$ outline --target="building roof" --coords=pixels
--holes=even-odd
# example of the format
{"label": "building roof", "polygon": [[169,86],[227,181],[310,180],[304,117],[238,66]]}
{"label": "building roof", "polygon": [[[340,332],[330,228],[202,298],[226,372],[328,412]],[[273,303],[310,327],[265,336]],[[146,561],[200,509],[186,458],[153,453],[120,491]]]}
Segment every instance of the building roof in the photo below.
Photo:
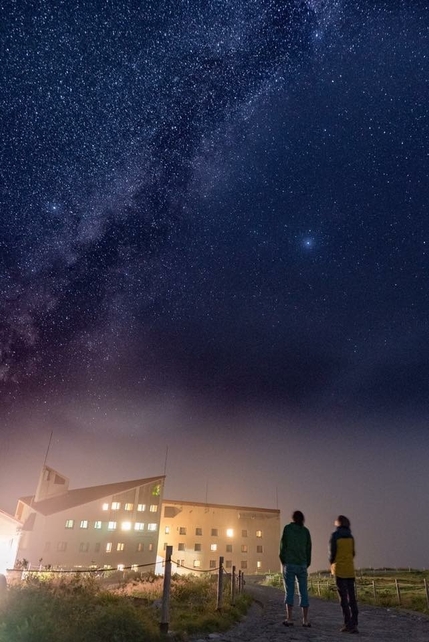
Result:
{"label": "building roof", "polygon": [[62,494],[37,502],[34,501],[34,495],[22,497],[18,500],[30,507],[35,511],[47,516],[98,500],[120,494],[129,490],[165,479],[164,474],[156,477],[146,478],[83,488],[79,489],[69,490]]}
{"label": "building roof", "polygon": [[15,517],[4,511],[0,509],[0,521],[5,521],[14,523],[21,526],[22,522]]}
{"label": "building roof", "polygon": [[168,504],[184,506],[196,506],[208,508],[213,508],[230,509],[237,510],[243,513],[265,513],[276,514],[280,515],[280,509],[274,509],[255,507],[251,507],[238,505],[222,504],[218,504],[207,502],[196,502],[179,500],[163,499],[162,503],[164,505]]}

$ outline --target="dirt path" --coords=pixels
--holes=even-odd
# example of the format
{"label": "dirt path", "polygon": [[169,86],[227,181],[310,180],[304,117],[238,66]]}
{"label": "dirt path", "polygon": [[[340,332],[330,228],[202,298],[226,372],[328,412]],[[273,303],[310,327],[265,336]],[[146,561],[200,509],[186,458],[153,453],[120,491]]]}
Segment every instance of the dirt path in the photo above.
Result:
{"label": "dirt path", "polygon": [[[246,590],[255,598],[256,602],[247,617],[240,623],[225,634],[210,635],[210,639],[222,642],[323,642],[348,639],[351,635],[339,632],[342,622],[340,606],[334,602],[327,602],[317,598],[311,598],[310,609],[311,628],[302,628],[299,609],[295,608],[293,628],[287,628],[282,625],[284,611],[282,590],[254,584],[246,586]],[[429,618],[423,615],[391,609],[359,604],[359,635],[353,635],[352,639],[363,639],[369,642],[429,642]]]}

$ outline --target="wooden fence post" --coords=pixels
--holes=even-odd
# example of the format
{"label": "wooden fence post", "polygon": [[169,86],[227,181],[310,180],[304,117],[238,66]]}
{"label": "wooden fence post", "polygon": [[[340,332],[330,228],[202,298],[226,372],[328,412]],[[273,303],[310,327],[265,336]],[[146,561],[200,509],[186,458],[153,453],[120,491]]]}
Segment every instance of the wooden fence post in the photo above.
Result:
{"label": "wooden fence post", "polygon": [[426,578],[422,581],[424,581],[424,585],[426,597],[427,605],[429,609],[429,597],[428,586]]}
{"label": "wooden fence post", "polygon": [[218,577],[217,596],[217,609],[215,609],[219,611],[222,609],[223,595],[223,567],[224,557],[222,556],[220,557],[219,558],[219,573]]}
{"label": "wooden fence post", "polygon": [[236,567],[232,565],[231,584],[231,605],[235,606],[235,599],[236,581],[236,575],[235,570],[236,572]]}
{"label": "wooden fence post", "polygon": [[401,606],[401,595],[400,590],[399,583],[397,579],[395,579],[395,584],[398,601],[399,606]]}
{"label": "wooden fence post", "polygon": [[173,548],[172,546],[166,546],[166,553],[164,575],[161,615],[160,630],[161,634],[167,634],[169,627],[169,604],[170,596],[171,574],[171,559]]}
{"label": "wooden fence post", "polygon": [[377,597],[375,581],[373,579],[372,583],[373,589],[373,595],[374,599],[377,599]]}

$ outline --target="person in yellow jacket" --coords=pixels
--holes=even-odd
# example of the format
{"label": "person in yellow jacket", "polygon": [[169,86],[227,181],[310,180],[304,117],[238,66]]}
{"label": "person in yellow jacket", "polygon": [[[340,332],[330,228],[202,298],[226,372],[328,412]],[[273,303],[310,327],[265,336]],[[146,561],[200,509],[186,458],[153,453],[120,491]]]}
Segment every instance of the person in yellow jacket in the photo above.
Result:
{"label": "person in yellow jacket", "polygon": [[344,625],[340,630],[341,632],[358,633],[358,611],[355,588],[355,570],[354,566],[355,544],[350,527],[350,520],[343,515],[339,515],[335,521],[336,530],[332,534],[329,543],[329,561],[331,565],[331,572],[335,577],[340,602],[344,618]]}

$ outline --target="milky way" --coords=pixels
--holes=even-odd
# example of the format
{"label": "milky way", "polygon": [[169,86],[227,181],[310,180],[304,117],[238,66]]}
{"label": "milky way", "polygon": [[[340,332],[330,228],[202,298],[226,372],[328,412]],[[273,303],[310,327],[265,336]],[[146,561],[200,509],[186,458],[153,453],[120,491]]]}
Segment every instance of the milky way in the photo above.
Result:
{"label": "milky way", "polygon": [[[428,15],[423,4],[402,2],[276,1],[107,3],[101,8],[90,3],[43,2],[9,8],[4,16],[2,53],[1,272],[1,376],[3,398],[10,403],[24,392],[43,400],[51,390],[82,387],[91,395],[122,388],[132,395],[184,390],[226,400],[256,398],[293,405],[344,403],[355,395],[364,405],[371,394],[382,406],[393,398],[422,399],[429,368],[426,351],[419,352],[427,330],[427,157],[424,143],[427,130]],[[419,374],[408,391],[410,370]]]}

